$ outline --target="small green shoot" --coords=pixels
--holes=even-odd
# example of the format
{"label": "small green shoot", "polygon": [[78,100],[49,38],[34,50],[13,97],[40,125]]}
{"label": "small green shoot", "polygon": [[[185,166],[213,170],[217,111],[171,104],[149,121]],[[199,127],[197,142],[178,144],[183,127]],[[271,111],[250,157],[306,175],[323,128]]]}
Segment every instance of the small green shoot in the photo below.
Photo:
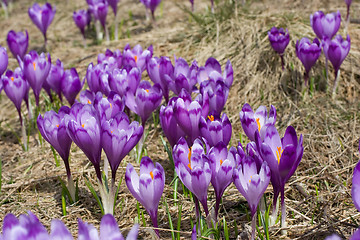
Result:
{"label": "small green shoot", "polygon": [[64,190],[64,188],[61,195],[62,203],[62,212],[63,216],[66,216],[67,215],[66,206],[65,194],[66,194]]}
{"label": "small green shoot", "polygon": [[178,230],[177,235],[177,240],[180,240],[180,234],[181,222],[182,208],[182,204],[178,204],[178,215],[177,228],[177,232]]}
{"label": "small green shoot", "polygon": [[223,225],[224,231],[225,240],[229,240],[229,233],[228,226],[224,215],[223,220],[224,227]]}
{"label": "small green shoot", "polygon": [[166,209],[166,214],[167,212],[169,222],[169,226],[172,231],[171,230],[172,240],[174,240],[176,239],[175,236],[173,224],[171,215],[169,211],[169,208],[167,203],[166,198],[163,198],[163,204],[165,205]]}

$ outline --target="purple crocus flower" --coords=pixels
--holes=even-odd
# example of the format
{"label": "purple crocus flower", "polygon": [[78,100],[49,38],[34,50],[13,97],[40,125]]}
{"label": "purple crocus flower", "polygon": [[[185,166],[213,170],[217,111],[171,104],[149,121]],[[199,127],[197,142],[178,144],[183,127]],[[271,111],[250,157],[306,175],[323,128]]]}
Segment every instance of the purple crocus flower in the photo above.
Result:
{"label": "purple crocus flower", "polygon": [[7,51],[5,47],[1,47],[0,45],[0,76],[6,71],[8,64],[8,58]]}
{"label": "purple crocus flower", "polygon": [[[359,161],[356,166],[353,173],[352,184],[351,194],[353,202],[358,211],[360,211],[360,161]],[[360,152],[360,140],[359,142],[359,154]]]}
{"label": "purple crocus flower", "polygon": [[75,10],[73,13],[73,18],[74,22],[76,25],[80,30],[83,37],[84,42],[84,46],[86,46],[85,37],[85,28],[89,21],[89,17],[90,17],[87,10],[79,10],[76,12]]}
{"label": "purple crocus flower", "polygon": [[353,0],[345,0],[345,2],[347,6],[347,10],[346,21],[348,22],[349,21],[350,13],[350,8],[352,1]]}
{"label": "purple crocus flower", "polygon": [[160,85],[156,84],[151,86],[150,82],[146,81],[141,81],[135,95],[131,93],[127,94],[125,97],[126,106],[135,113],[140,116],[142,121],[142,125],[145,126],[145,123],[155,109],[160,106],[162,98],[162,93]]}
{"label": "purple crocus flower", "polygon": [[270,31],[268,33],[268,37],[271,45],[274,50],[279,54],[281,58],[282,68],[284,71],[284,56],[283,58],[284,52],[285,50],[290,41],[290,37],[289,33],[287,29],[285,30],[282,28],[280,28],[272,27]]}
{"label": "purple crocus flower", "polygon": [[103,76],[103,75],[108,73],[110,67],[106,64],[98,64],[94,66],[91,62],[88,66],[86,75],[86,79],[90,90],[95,93],[99,91],[104,93],[108,91],[109,93],[110,91],[110,87],[107,89],[103,89],[104,83],[102,86],[102,80],[107,80],[107,75]]}
{"label": "purple crocus flower", "polygon": [[222,79],[222,76],[218,73],[214,71],[210,74],[209,79],[210,80],[204,81],[200,84],[200,93],[203,95],[207,95],[209,99],[209,111],[212,112],[214,111],[216,114],[220,114],[222,111],[224,107],[228,97],[229,92],[229,88],[226,85]]}
{"label": "purple crocus flower", "polygon": [[56,12],[56,6],[52,7],[51,3],[46,3],[42,6],[41,7],[38,3],[34,3],[33,6],[28,9],[28,13],[30,18],[43,34],[45,42],[45,46],[46,48],[47,41],[47,37],[46,35],[47,29],[52,22]]}
{"label": "purple crocus flower", "polygon": [[49,53],[47,53],[47,57],[44,52],[39,55],[36,51],[33,50],[29,52],[29,53],[25,55],[23,65],[24,63],[24,67],[23,69],[26,80],[28,81],[30,85],[33,90],[36,100],[36,103],[38,107],[39,105],[39,97],[41,89],[48,75],[51,68],[51,58]]}
{"label": "purple crocus flower", "polygon": [[121,96],[126,96],[124,95],[132,93],[131,94],[135,95],[136,92],[140,83],[141,78],[141,74],[140,70],[136,67],[131,68],[131,66],[129,69],[123,68],[125,69],[119,69],[115,68],[112,73],[112,74],[109,75],[109,85],[111,90],[116,92],[117,93]]}
{"label": "purple crocus flower", "polygon": [[73,105],[75,101],[75,99],[77,95],[81,90],[84,84],[84,80],[82,83],[80,80],[77,72],[75,68],[65,70],[62,81],[61,82],[61,90],[63,94],[71,106],[72,105]]}
{"label": "purple crocus flower", "polygon": [[270,181],[270,174],[271,176],[270,169],[265,161],[258,172],[256,164],[254,161],[243,161],[239,166],[239,168],[234,170],[234,183],[237,188],[241,194],[245,197],[250,207],[252,218],[252,240],[254,240],[255,235],[256,223],[256,213],[258,204],[261,198],[268,186]]}
{"label": "purple crocus flower", "polygon": [[118,94],[113,91],[112,90],[107,98],[103,98],[102,92],[98,92],[95,97],[93,103],[96,110],[98,111],[100,118],[101,123],[103,123],[108,120],[109,120],[117,115],[118,113],[123,111],[125,106],[124,101]]}
{"label": "purple crocus flower", "polygon": [[109,4],[113,11],[115,16],[117,15],[117,6],[120,0],[106,0],[108,4]]}
{"label": "purple crocus flower", "polygon": [[190,93],[196,90],[195,84],[197,83],[197,75],[199,67],[198,66],[196,61],[194,60],[190,67],[189,66],[187,62],[182,58],[175,58],[175,64],[172,76],[173,80],[171,81],[170,82],[169,88],[178,96],[183,88],[189,92]]}
{"label": "purple crocus flower", "polygon": [[95,169],[97,177],[100,183],[102,183],[100,168],[101,152],[101,131],[100,120],[98,114],[93,105],[88,104],[84,105],[80,103],[75,103],[71,108],[70,113],[65,116],[65,124],[67,129],[67,133],[74,142],[85,154],[92,163]]}
{"label": "purple crocus flower", "polygon": [[[214,58],[210,57],[206,62],[205,64],[206,65],[199,68],[197,74],[197,80],[200,86],[202,82],[212,79],[215,83],[219,80],[223,81],[228,88],[230,88],[233,82],[233,70],[231,62],[228,60],[225,66],[225,68],[223,74],[222,73],[221,66],[219,62]],[[218,76],[222,74],[222,77]]]}
{"label": "purple crocus flower", "polygon": [[[191,11],[194,12],[194,0],[190,0],[190,3],[191,3]],[[196,234],[196,233],[195,233]],[[196,235],[195,235],[196,236]]]}
{"label": "purple crocus flower", "polygon": [[209,163],[206,161],[204,156],[205,152],[203,146],[203,142],[197,138],[191,148],[189,146],[184,138],[180,138],[180,139],[173,149],[173,155],[175,166],[175,170],[179,178],[182,182],[194,195],[196,199],[200,201],[204,209],[207,218],[209,214],[207,203],[207,192],[212,176],[212,172]]}
{"label": "purple crocus flower", "polygon": [[98,64],[107,64],[110,72],[113,72],[114,69],[118,69],[122,68],[122,55],[120,50],[118,49],[116,49],[113,53],[111,50],[107,49],[104,55],[103,53],[98,54],[98,59],[97,57]]}
{"label": "purple crocus flower", "polygon": [[95,19],[100,21],[101,24],[105,31],[106,27],[106,20],[108,9],[108,5],[106,1],[97,1],[90,5],[89,4],[89,8]]}
{"label": "purple crocus flower", "polygon": [[[136,199],[143,205],[150,216],[154,227],[156,228],[158,227],[157,215],[158,211],[158,205],[162,194],[164,189],[165,181],[165,173],[163,167],[157,162],[155,163],[155,167],[153,161],[148,157],[146,156],[141,159],[140,168],[140,177],[136,172],[134,168],[130,163],[127,165],[125,177],[126,184],[129,190]],[[154,231],[159,235],[158,229]]]}
{"label": "purple crocus flower", "polygon": [[276,202],[279,194],[281,191],[281,197],[282,213],[281,226],[285,226],[286,212],[284,198],[284,190],[285,184],[294,173],[301,160],[303,153],[303,138],[301,134],[298,140],[295,129],[291,126],[287,127],[283,138],[280,137],[278,132],[274,125],[270,125],[266,128],[263,141],[261,140],[260,136],[256,131],[255,141],[260,154],[263,160],[266,161],[271,171],[271,180],[274,190],[273,214],[276,214]]}
{"label": "purple crocus flower", "polygon": [[220,115],[214,113],[210,115],[205,119],[204,117],[200,117],[200,121],[199,125],[201,136],[205,138],[210,146],[215,146],[218,142],[222,142],[226,144],[227,146],[230,141],[232,132],[232,129],[231,124],[226,114],[224,113],[220,119]]}
{"label": "purple crocus flower", "polygon": [[63,79],[64,73],[64,69],[63,64],[58,58],[55,65],[52,64],[51,67],[50,71],[46,80],[43,84],[47,83],[50,88],[58,95],[61,102],[62,102],[62,97],[61,93],[62,91],[61,87]]}
{"label": "purple crocus flower", "polygon": [[316,38],[314,39],[312,43],[311,42],[308,38],[302,38],[301,40],[296,42],[296,54],[304,66],[305,70],[304,78],[305,84],[306,86],[309,78],[309,73],[313,65],[315,64],[321,53],[321,48],[320,41]]}
{"label": "purple crocus flower", "polygon": [[25,97],[28,92],[28,87],[22,71],[20,68],[16,68],[14,72],[10,70],[7,71],[6,74],[1,77],[1,81],[3,85],[4,90],[9,99],[13,102],[17,110],[19,115],[20,123],[22,125],[21,107],[21,103],[22,101]]}
{"label": "purple crocus flower", "polygon": [[263,139],[263,132],[264,126],[270,125],[274,125],[276,121],[276,111],[275,107],[271,104],[269,115],[269,117],[267,113],[267,108],[264,106],[260,106],[254,113],[251,107],[247,102],[243,107],[240,113],[240,120],[244,131],[247,136],[251,141],[255,141],[255,134],[256,132],[260,133],[260,135]]}
{"label": "purple crocus flower", "polygon": [[156,24],[155,21],[155,14],[154,14],[157,7],[161,2],[161,0],[140,0],[140,2],[142,2],[146,8],[150,10],[152,15],[152,19],[154,23],[155,24]]}
{"label": "purple crocus flower", "polygon": [[[360,238],[360,229],[359,229],[355,231],[352,236],[350,236],[349,240],[359,240]],[[340,238],[337,234],[333,234],[325,238],[325,240],[342,240],[342,238]]]}
{"label": "purple crocus flower", "polygon": [[85,91],[81,91],[79,95],[79,102],[83,104],[93,104],[95,99],[96,94],[93,92],[89,90],[83,90]]}
{"label": "purple crocus flower", "polygon": [[16,32],[12,30],[8,32],[7,39],[7,43],[11,52],[16,59],[17,59],[18,55],[22,61],[28,49],[29,38],[27,30],[26,29],[25,34],[22,32]]}
{"label": "purple crocus flower", "polygon": [[124,47],[123,60],[123,65],[126,66],[128,65],[132,67],[138,67],[142,73],[146,68],[147,64],[153,54],[153,48],[151,44],[147,49],[143,51],[141,45],[137,45],[132,49],[131,49],[129,44],[128,44]]}
{"label": "purple crocus flower", "polygon": [[233,172],[240,162],[240,158],[235,147],[231,147],[228,152],[227,145],[226,143],[220,141],[213,147],[212,147],[208,153],[208,161],[210,168],[212,172],[211,177],[211,182],[214,188],[215,192],[216,199],[215,210],[215,221],[217,221],[218,212],[222,196],[226,188],[232,183],[233,179]]}
{"label": "purple crocus flower", "polygon": [[341,16],[340,11],[335,12],[331,13],[325,15],[322,11],[318,11],[313,14],[315,15],[310,15],[310,23],[314,31],[318,38],[322,40],[325,37],[331,39],[335,36],[338,31],[340,27],[341,21]]}

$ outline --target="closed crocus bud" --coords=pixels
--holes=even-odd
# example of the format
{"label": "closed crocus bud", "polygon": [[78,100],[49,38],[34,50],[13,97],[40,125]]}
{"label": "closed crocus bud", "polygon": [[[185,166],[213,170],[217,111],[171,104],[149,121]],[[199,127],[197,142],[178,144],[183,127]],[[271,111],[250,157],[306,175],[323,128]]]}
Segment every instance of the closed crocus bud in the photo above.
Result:
{"label": "closed crocus bud", "polygon": [[108,4],[109,4],[113,11],[115,16],[117,15],[117,8],[118,2],[121,0],[106,0]]}
{"label": "closed crocus bud", "polygon": [[200,119],[200,125],[199,125],[201,136],[205,138],[210,146],[215,146],[218,142],[222,142],[226,144],[227,146],[230,141],[232,132],[232,129],[231,124],[226,114],[224,113],[221,118],[218,114],[214,113],[210,115],[206,118],[202,117]]}
{"label": "closed crocus bud", "polygon": [[37,107],[39,104],[39,97],[41,89],[48,75],[51,68],[51,58],[49,53],[48,52],[46,56],[45,53],[41,53],[39,56],[36,51],[30,51],[29,53],[25,55],[24,60],[24,69],[23,69],[26,80],[28,81],[30,85],[33,90],[36,100]]}
{"label": "closed crocus bud", "polygon": [[212,172],[209,164],[206,160],[204,156],[205,152],[204,150],[202,141],[197,138],[191,148],[184,138],[180,138],[180,139],[173,149],[173,155],[175,166],[175,170],[179,178],[182,182],[195,196],[201,203],[207,217],[209,213],[207,203],[207,192],[211,179]]}
{"label": "closed crocus bud", "polygon": [[208,161],[212,172],[211,177],[211,182],[214,188],[215,192],[216,199],[215,210],[215,219],[217,220],[218,213],[221,200],[223,194],[226,188],[232,183],[233,179],[233,172],[240,162],[240,158],[235,147],[231,147],[228,152],[227,145],[222,142],[218,142],[214,147],[212,147],[208,153]]}
{"label": "closed crocus bud", "polygon": [[28,91],[28,87],[22,71],[20,68],[16,68],[14,72],[10,70],[7,71],[6,74],[1,77],[1,81],[3,85],[4,90],[9,99],[13,102],[18,112],[21,125],[22,125],[21,109],[21,105],[22,101],[25,97]]}
{"label": "closed crocus bud", "polygon": [[128,93],[125,97],[126,106],[135,113],[141,117],[143,127],[145,123],[150,116],[153,111],[160,106],[162,98],[162,92],[160,86],[157,84],[151,86],[150,82],[141,81],[135,95]]}
{"label": "closed crocus bud", "polygon": [[58,58],[55,65],[51,65],[51,68],[45,83],[47,83],[50,88],[58,95],[60,100],[62,101],[62,97],[61,93],[62,91],[61,87],[63,79],[64,73],[64,69],[63,64]]}
{"label": "closed crocus bud", "polygon": [[161,0],[141,0],[141,1],[145,6],[145,7],[151,11],[153,18],[154,20],[154,13],[157,7],[161,2]]}
{"label": "closed crocus bud", "polygon": [[310,16],[310,23],[313,29],[313,30],[319,39],[323,39],[325,37],[331,39],[335,36],[338,31],[340,27],[341,21],[341,16],[339,11],[331,13],[325,15],[322,11],[318,11],[311,15]]}
{"label": "closed crocus bud", "polygon": [[122,55],[120,50],[118,49],[113,52],[111,50],[107,49],[104,55],[103,53],[98,54],[98,59],[97,57],[98,64],[107,64],[110,72],[113,72],[113,70],[118,68],[118,69],[122,68]]}
{"label": "closed crocus bud", "polygon": [[[353,173],[352,184],[351,194],[354,204],[358,211],[360,211],[360,161],[359,161],[356,166]],[[360,141],[359,143],[359,154],[360,152]]]}
{"label": "closed crocus bud", "polygon": [[55,239],[68,240],[73,240],[73,238],[70,232],[61,220],[55,219],[54,218],[51,222],[51,232],[49,240],[50,239],[55,240]]}
{"label": "closed crocus bud", "polygon": [[278,54],[283,55],[284,52],[286,48],[289,43],[290,39],[290,37],[289,33],[287,29],[285,30],[282,28],[280,28],[272,27],[270,31],[268,33],[268,37],[272,47]]}
{"label": "closed crocus bud", "polygon": [[71,106],[72,105],[73,105],[75,101],[75,99],[77,95],[81,90],[84,84],[84,80],[82,83],[80,80],[77,72],[75,68],[71,68],[73,69],[65,70],[61,85],[61,89],[62,93],[65,97]]}
{"label": "closed crocus bud", "polygon": [[8,32],[7,39],[7,43],[11,52],[16,59],[17,59],[18,55],[22,61],[28,49],[29,38],[27,30],[26,29],[25,34],[22,32],[16,32],[12,30]]}
{"label": "closed crocus bud", "polygon": [[[130,163],[127,165],[125,177],[126,184],[129,190],[132,194],[144,207],[150,216],[153,225],[156,229],[158,226],[157,216],[158,212],[158,205],[162,195],[164,189],[165,181],[165,173],[163,167],[158,163],[154,164],[152,160],[146,156],[141,159],[140,168],[140,177],[136,172],[134,168]],[[159,235],[158,229],[154,231]]]}
{"label": "closed crocus bud", "polygon": [[130,66],[130,68],[118,69],[114,69],[112,73],[112,74],[109,75],[109,85],[111,90],[114,91],[121,96],[126,96],[124,95],[132,93],[131,94],[135,95],[136,91],[137,90],[140,83],[141,78],[141,74],[140,70],[136,67],[131,68]]}
{"label": "closed crocus bud", "polygon": [[80,30],[84,38],[85,38],[85,28],[88,23],[89,19],[88,21],[89,16],[87,10],[79,10],[76,12],[75,10],[73,13],[73,18],[74,22],[76,25]]}
{"label": "closed crocus bud", "polygon": [[251,107],[247,102],[243,107],[240,113],[240,120],[244,131],[247,136],[251,141],[255,141],[255,133],[258,132],[262,138],[267,125],[274,125],[276,121],[276,111],[275,107],[271,104],[269,115],[267,113],[267,108],[264,106],[260,106],[254,113]]}
{"label": "closed crocus bud", "polygon": [[143,51],[141,45],[136,45],[132,50],[129,45],[126,45],[124,49],[123,58],[123,65],[126,66],[128,65],[132,67],[138,67],[142,73],[145,70],[148,62],[151,58],[153,54],[152,45],[148,47],[149,48]]}
{"label": "closed crocus bud", "polygon": [[108,72],[108,68],[109,69],[107,64],[98,64],[94,66],[93,63],[90,63],[87,69],[86,78],[89,88],[92,92],[97,93],[98,91],[102,92],[101,79],[102,74],[104,74]]}
{"label": "closed crocus bud", "polygon": [[5,47],[1,47],[0,45],[0,76],[6,71],[8,64],[8,58],[7,51]]}
{"label": "closed crocus bud", "polygon": [[106,28],[106,19],[108,11],[108,5],[106,1],[98,1],[91,5],[89,5],[89,8],[95,19],[100,21],[101,24],[104,29]]}
{"label": "closed crocus bud", "polygon": [[119,113],[123,111],[125,105],[123,99],[116,93],[112,91],[111,91],[108,96],[109,97],[105,98],[102,97],[102,93],[98,92],[94,100],[94,106],[95,108],[98,112],[100,117],[101,123],[103,123],[108,120],[109,120]]}
{"label": "closed crocus bud", "polygon": [[304,66],[305,70],[304,78],[306,86],[309,78],[309,73],[313,65],[315,65],[315,64],[321,53],[321,46],[319,41],[316,37],[312,42],[307,38],[302,38],[301,40],[296,42],[296,54]]}
{"label": "closed crocus bud", "polygon": [[334,39],[332,40],[325,38],[323,41],[323,47],[324,53],[327,59],[329,59],[332,64],[335,71],[335,75],[337,75],[338,70],[339,70],[342,63],[348,54],[350,50],[351,42],[350,37],[351,36],[347,35],[347,39],[343,39],[341,35],[336,35]]}
{"label": "closed crocus bud", "polygon": [[95,169],[100,184],[102,181],[100,169],[101,151],[101,131],[100,120],[97,112],[93,106],[89,104],[84,105],[80,103],[75,103],[71,108],[70,113],[65,116],[65,121],[67,132],[70,137],[74,142],[85,154],[92,163]]}
{"label": "closed crocus bud", "polygon": [[34,3],[33,6],[28,9],[28,13],[30,18],[43,34],[45,41],[45,46],[46,48],[47,37],[46,35],[47,29],[52,22],[56,12],[56,7],[51,7],[53,6],[49,3],[45,3],[45,4],[41,6],[37,3]]}
{"label": "closed crocus bud", "polygon": [[211,112],[215,111],[218,115],[219,114],[221,113],[224,107],[228,97],[229,91],[229,89],[224,82],[222,77],[219,73],[215,72],[212,72],[209,77],[209,80],[205,81],[202,82],[200,86],[200,93],[203,95],[207,94],[209,101],[209,111]]}

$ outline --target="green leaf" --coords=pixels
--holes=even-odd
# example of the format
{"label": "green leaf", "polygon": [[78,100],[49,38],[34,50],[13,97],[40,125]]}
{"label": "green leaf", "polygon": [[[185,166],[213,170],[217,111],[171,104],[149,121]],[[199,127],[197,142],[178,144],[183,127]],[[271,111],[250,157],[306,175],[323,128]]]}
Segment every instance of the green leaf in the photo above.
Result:
{"label": "green leaf", "polygon": [[85,179],[85,183],[88,188],[96,200],[100,208],[102,215],[104,215],[104,210],[102,204],[102,203],[96,192],[91,183],[86,175],[84,175]]}
{"label": "green leaf", "polygon": [[169,211],[168,205],[165,196],[163,199],[163,202],[166,208],[166,212],[168,216],[170,229],[173,231],[171,231],[172,239],[173,240],[177,239],[175,237],[175,236],[173,224],[171,215]]}

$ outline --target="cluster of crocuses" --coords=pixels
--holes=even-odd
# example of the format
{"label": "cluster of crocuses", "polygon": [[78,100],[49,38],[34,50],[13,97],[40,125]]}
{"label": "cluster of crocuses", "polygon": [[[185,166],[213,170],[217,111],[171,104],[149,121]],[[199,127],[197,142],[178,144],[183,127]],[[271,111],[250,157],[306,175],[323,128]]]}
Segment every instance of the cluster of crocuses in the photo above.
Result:
{"label": "cluster of crocuses", "polygon": [[[2,232],[2,236],[0,233],[0,239],[9,240],[19,239],[28,240],[35,239],[68,240],[72,240],[73,236],[61,220],[55,219],[51,220],[51,233],[49,233],[39,220],[36,215],[29,211],[28,214],[23,214],[19,216],[19,218],[10,213],[6,215],[3,221]],[[84,222],[79,218],[78,221],[78,240],[107,240],[112,239],[125,240],[119,229],[119,227],[113,215],[107,214],[102,217],[100,225],[100,235],[96,228],[91,224]],[[136,240],[138,235],[139,225],[135,224],[127,235],[126,240]]]}

